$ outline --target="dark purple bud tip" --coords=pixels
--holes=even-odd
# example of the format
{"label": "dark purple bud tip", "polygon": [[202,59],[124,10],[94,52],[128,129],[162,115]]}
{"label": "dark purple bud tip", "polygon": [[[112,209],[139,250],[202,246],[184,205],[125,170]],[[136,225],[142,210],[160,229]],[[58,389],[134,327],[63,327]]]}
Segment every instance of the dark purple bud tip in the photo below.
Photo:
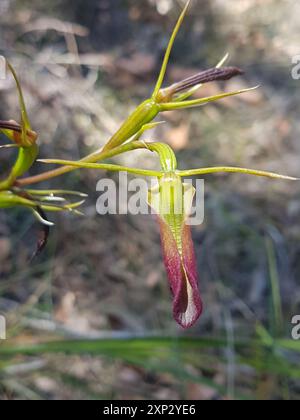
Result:
{"label": "dark purple bud tip", "polygon": [[6,129],[21,133],[21,126],[17,123],[11,120],[12,121],[6,121],[0,120],[0,129]]}
{"label": "dark purple bud tip", "polygon": [[163,219],[159,219],[160,225],[162,245],[164,261],[173,297],[173,314],[174,318],[179,325],[185,329],[192,327],[201,315],[203,307],[198,284],[198,277],[195,254],[192,240],[190,226],[184,225],[182,228],[181,242],[182,240],[182,251],[180,252],[177,245],[170,227]]}
{"label": "dark purple bud tip", "polygon": [[236,67],[224,67],[222,68],[214,68],[203,71],[184,80],[180,82],[173,85],[172,88],[174,94],[180,93],[192,88],[197,85],[211,82],[216,81],[223,81],[228,80],[236,76],[244,74],[242,70]]}

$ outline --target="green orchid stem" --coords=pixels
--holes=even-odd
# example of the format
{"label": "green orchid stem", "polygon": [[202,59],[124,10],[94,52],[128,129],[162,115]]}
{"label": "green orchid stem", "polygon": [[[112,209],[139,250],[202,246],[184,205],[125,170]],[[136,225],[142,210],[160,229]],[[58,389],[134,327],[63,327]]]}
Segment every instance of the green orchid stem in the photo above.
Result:
{"label": "green orchid stem", "polygon": [[203,98],[192,100],[185,100],[181,102],[168,102],[160,105],[160,108],[161,112],[182,109],[186,109],[200,106],[212,102],[229,97],[238,95],[256,90],[259,86],[249,88],[240,90],[232,92],[229,92],[217,95],[210,97]]}

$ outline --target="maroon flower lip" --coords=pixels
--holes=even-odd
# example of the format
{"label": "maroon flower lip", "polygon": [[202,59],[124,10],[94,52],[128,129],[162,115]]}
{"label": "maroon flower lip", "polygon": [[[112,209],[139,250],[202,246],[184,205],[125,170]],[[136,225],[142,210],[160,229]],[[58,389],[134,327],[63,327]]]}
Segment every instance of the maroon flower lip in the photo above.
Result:
{"label": "maroon flower lip", "polygon": [[185,329],[192,327],[201,315],[203,310],[203,306],[198,285],[198,275],[196,265],[196,261],[190,227],[185,224],[182,228],[181,236],[183,249],[179,250],[170,227],[163,219],[159,218],[163,256],[167,274],[173,298],[173,316],[177,323]]}
{"label": "maroon flower lip", "polygon": [[173,171],[164,174],[159,181],[158,185],[149,191],[148,201],[150,206],[154,209],[159,223],[163,257],[169,283],[173,299],[173,317],[180,326],[186,329],[194,325],[202,313],[203,307],[199,289],[197,267],[193,243],[191,233],[191,229],[188,223],[195,191],[194,187],[190,184],[182,182],[181,178]]}

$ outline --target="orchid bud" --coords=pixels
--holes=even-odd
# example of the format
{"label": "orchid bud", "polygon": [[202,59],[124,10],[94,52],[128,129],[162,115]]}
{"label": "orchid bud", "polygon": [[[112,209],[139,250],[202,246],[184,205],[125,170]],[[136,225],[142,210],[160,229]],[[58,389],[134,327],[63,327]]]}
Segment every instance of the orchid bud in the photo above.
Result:
{"label": "orchid bud", "polygon": [[157,101],[161,103],[166,102],[171,102],[176,99],[176,95],[190,92],[195,88],[199,87],[203,84],[215,81],[223,81],[228,80],[236,76],[244,74],[242,70],[236,67],[229,67],[217,68],[216,67],[200,72],[188,78],[174,84],[166,88],[160,90],[158,94]]}
{"label": "orchid bud", "polygon": [[27,129],[23,136],[22,126],[13,120],[5,121],[0,120],[0,131],[19,147],[29,147],[33,146],[36,142],[39,135],[34,131],[30,129]]}

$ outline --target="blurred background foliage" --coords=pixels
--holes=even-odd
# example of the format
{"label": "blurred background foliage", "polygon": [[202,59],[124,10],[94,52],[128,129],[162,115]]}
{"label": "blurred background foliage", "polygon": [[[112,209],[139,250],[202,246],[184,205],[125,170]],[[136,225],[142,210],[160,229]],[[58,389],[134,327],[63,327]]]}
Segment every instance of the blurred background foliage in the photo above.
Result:
{"label": "blurred background foliage", "polygon": [[[0,343],[0,395],[2,399],[127,399],[177,399],[298,399],[300,394],[299,342],[291,340],[291,317],[300,313],[300,190],[298,184],[265,180],[235,175],[206,177],[206,222],[193,230],[205,307],[205,314],[191,331],[182,332],[171,318],[171,301],[160,253],[158,230],[151,216],[96,216],[96,181],[102,176],[98,172],[78,171],[45,184],[89,192],[85,210],[86,217],[57,216],[47,250],[30,266],[27,261],[33,250],[37,227],[29,214],[20,210],[0,213],[0,312],[7,316],[9,340]],[[74,159],[102,146],[134,107],[151,92],[169,35],[183,2],[171,0],[51,0],[0,0],[0,52],[13,63],[21,79],[34,129],[40,133],[41,156]],[[231,64],[244,68],[246,76],[223,84],[209,84],[200,91],[201,95],[259,84],[258,91],[195,110],[169,113],[165,116],[166,124],[151,132],[151,138],[168,142],[177,151],[180,168],[219,165],[247,166],[299,176],[300,147],[299,136],[299,82],[291,78],[291,57],[299,52],[299,2],[272,0],[195,0],[177,40],[167,76],[170,83],[213,65],[228,51]],[[1,118],[18,118],[17,97],[12,81],[0,80]],[[115,161],[150,168],[157,165],[148,154],[138,152]],[[1,170],[4,174],[12,157],[8,151],[1,151]],[[36,164],[33,174],[45,168]]]}

